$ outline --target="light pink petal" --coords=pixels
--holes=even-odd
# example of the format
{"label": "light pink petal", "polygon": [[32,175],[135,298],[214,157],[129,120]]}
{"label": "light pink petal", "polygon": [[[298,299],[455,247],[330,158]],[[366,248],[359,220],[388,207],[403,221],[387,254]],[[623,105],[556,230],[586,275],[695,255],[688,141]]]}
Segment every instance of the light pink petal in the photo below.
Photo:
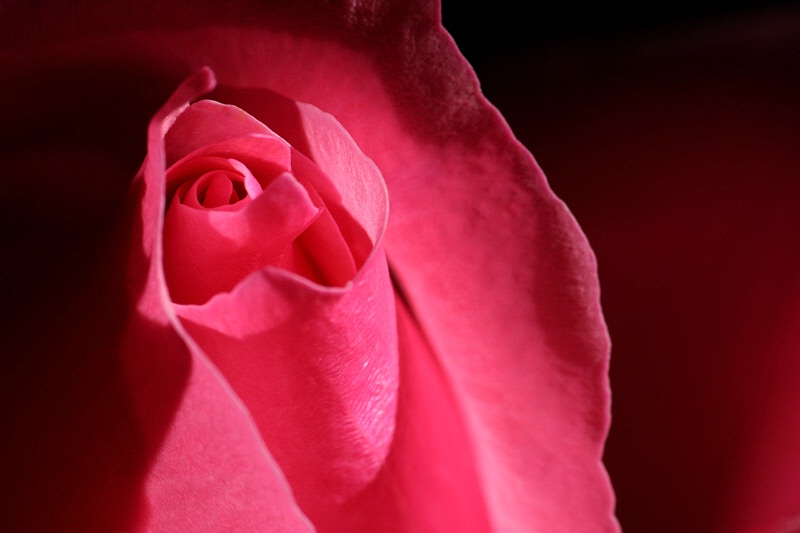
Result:
{"label": "light pink petal", "polygon": [[373,244],[377,243],[385,231],[387,204],[386,192],[383,182],[376,179],[379,171],[372,161],[366,158],[341,157],[356,150],[361,151],[348,132],[330,115],[309,104],[297,104],[301,126],[308,140],[308,149],[301,155],[294,151],[292,164],[295,169],[308,167],[305,156],[315,163],[316,167],[329,178],[331,186],[327,186],[318,172],[314,175],[314,168],[303,174],[312,183],[319,194],[325,198],[326,203],[340,208],[338,212],[353,217],[366,232]]}
{"label": "light pink petal", "polygon": [[[167,146],[177,142],[176,156],[188,151],[169,174],[170,190],[184,178],[196,175],[200,171],[195,161],[208,158],[231,157],[231,164],[238,164],[248,169],[262,185],[266,185],[279,169],[291,167],[300,181],[307,189],[314,203],[324,208],[318,217],[293,245],[293,249],[278,264],[320,284],[343,287],[355,274],[357,267],[365,261],[384,228],[387,207],[383,182],[373,163],[361,155],[354,157],[342,157],[344,153],[361,154],[357,147],[336,121],[326,114],[310,109],[308,113],[318,115],[320,141],[337,149],[340,161],[347,161],[347,167],[325,166],[338,173],[337,180],[353,182],[366,191],[378,191],[374,198],[356,198],[371,201],[369,214],[372,218],[353,219],[342,207],[335,186],[323,170],[295,150],[289,151],[288,145],[252,116],[233,106],[206,100],[193,105],[176,120],[177,134],[170,130],[167,136]],[[175,300],[184,303],[200,303],[214,292],[205,291],[191,299],[186,299],[184,290]],[[266,265],[255,261],[236,261],[236,265],[249,272]],[[372,242],[363,238],[364,231],[358,223],[371,224]],[[194,138],[201,138],[211,143],[206,146],[198,146]],[[218,125],[227,121],[234,125],[225,129]],[[225,139],[226,134],[248,136]],[[207,128],[211,133],[194,134]],[[353,252],[358,254],[358,264],[354,261]],[[207,264],[212,265],[217,261],[210,258]],[[287,103],[280,101],[279,106],[286,107]]]}
{"label": "light pink petal", "polygon": [[[325,206],[331,217],[329,224],[335,224],[353,255],[356,266],[362,265],[384,232],[388,207],[384,185],[378,169],[370,159],[361,155],[357,157],[342,157],[342,154],[361,154],[361,150],[334,117],[310,105],[295,102],[269,91],[252,89],[245,90],[223,87],[213,93],[220,98],[246,108],[261,121],[268,122],[273,130],[292,145],[291,167],[299,179]],[[323,239],[319,239],[307,248],[330,264],[332,255]]]}

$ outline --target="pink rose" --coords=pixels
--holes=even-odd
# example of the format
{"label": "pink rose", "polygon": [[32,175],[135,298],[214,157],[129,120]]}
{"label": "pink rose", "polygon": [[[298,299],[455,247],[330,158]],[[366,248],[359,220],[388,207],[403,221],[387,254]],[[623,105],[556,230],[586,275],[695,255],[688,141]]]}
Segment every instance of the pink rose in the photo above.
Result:
{"label": "pink rose", "polygon": [[69,531],[616,531],[612,493],[600,457],[608,425],[607,339],[599,307],[594,257],[571,215],[550,191],[538,166],[479,92],[473,73],[440,25],[437,2],[346,4],[303,2],[267,7],[232,1],[223,9],[181,1],[149,6],[88,0],[73,5],[5,5],[0,20],[5,177],[3,290],[4,466],[3,531]]}

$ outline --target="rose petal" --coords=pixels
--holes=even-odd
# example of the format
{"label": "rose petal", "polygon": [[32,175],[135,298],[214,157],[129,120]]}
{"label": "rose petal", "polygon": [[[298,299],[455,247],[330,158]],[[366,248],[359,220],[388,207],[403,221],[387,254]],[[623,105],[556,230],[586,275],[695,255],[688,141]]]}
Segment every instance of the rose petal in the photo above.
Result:
{"label": "rose petal", "polygon": [[166,157],[169,165],[194,152],[208,153],[209,147],[223,145],[235,152],[243,149],[232,141],[239,138],[272,138],[276,141],[265,146],[260,144],[258,153],[263,162],[288,163],[288,144],[281,142],[267,126],[257,120],[241,108],[210,100],[199,100],[181,114],[166,134]]}
{"label": "rose petal", "polygon": [[[351,171],[340,177],[339,181],[355,181],[362,189],[379,191],[376,198],[358,198],[373,202],[371,214],[376,218],[355,221],[349,213],[343,210],[338,194],[329,177],[319,168],[289,146],[255,118],[233,106],[210,101],[201,101],[191,107],[176,120],[177,131],[170,130],[167,135],[167,149],[177,157],[185,152],[190,152],[172,166],[168,177],[171,182],[170,191],[182,180],[200,172],[197,162],[210,158],[231,158],[231,165],[242,164],[265,185],[279,170],[292,168],[316,205],[325,208],[305,232],[297,239],[291,252],[279,265],[321,284],[332,286],[345,286],[353,277],[357,269],[366,259],[384,228],[387,208],[383,181],[373,177],[380,174],[373,164],[362,156],[355,158],[341,158],[351,161],[352,168],[342,169],[330,166],[332,171]],[[327,135],[328,143],[336,142],[337,136],[347,139],[348,146],[335,146],[341,150],[337,154],[361,152],[337,122],[324,114],[320,114],[318,122],[327,124],[337,135]],[[371,224],[372,242],[365,239],[359,222]],[[246,264],[249,272],[266,265],[249,260]],[[184,303],[200,303],[205,300],[197,298],[189,300],[179,296],[176,301]],[[271,102],[276,107],[297,106],[284,100]],[[221,128],[219,123],[232,120],[233,126]],[[201,139],[215,144],[200,146],[196,139]],[[243,137],[224,138],[225,134],[247,136]],[[210,133],[195,133],[208,127]],[[173,141],[178,146],[174,149],[170,148]],[[358,253],[358,264],[354,257],[353,253]],[[263,94],[259,104],[264,105]]]}
{"label": "rose petal", "polygon": [[426,532],[445,530],[467,533],[491,531],[488,514],[467,428],[463,425],[463,417],[446,375],[403,301],[399,299],[397,306],[400,358],[400,383],[398,405],[397,428],[389,455],[380,473],[368,491],[364,491],[320,524],[320,531],[330,527],[343,531]]}
{"label": "rose petal", "polygon": [[[234,189],[231,193],[238,197],[236,202],[215,206],[215,210],[235,211],[241,209],[246,203],[259,196],[263,191],[261,184],[257,181],[248,168],[240,162],[234,159],[216,156],[197,156],[178,162],[170,167],[167,177],[167,204],[170,205],[175,197],[182,204],[199,209],[208,208],[200,203],[200,197],[205,195],[200,189],[203,184],[207,184],[207,180],[215,175],[227,178]],[[278,172],[286,170],[277,168],[272,170]],[[234,187],[233,183],[239,184],[238,191]],[[269,179],[274,178],[270,174]]]}
{"label": "rose petal", "polygon": [[393,435],[397,380],[397,345],[392,293],[384,260],[374,255],[348,290],[324,289],[272,268],[252,275],[231,293],[218,295],[204,306],[176,306],[188,332],[204,348],[252,414],[272,455],[276,458],[302,508],[315,523],[331,509],[364,488],[375,477],[388,450]]}
{"label": "rose petal", "polygon": [[166,278],[173,301],[180,303],[203,303],[218,293],[232,290],[235,285],[249,274],[268,265],[278,265],[293,271],[292,245],[295,239],[318,217],[320,210],[311,201],[306,190],[287,172],[274,180],[261,195],[238,211],[208,211],[186,206],[175,198],[167,212],[164,229],[164,265]]}
{"label": "rose petal", "polygon": [[202,100],[192,105],[176,119],[175,123],[168,132],[165,139],[168,165],[180,166],[182,162],[191,166],[179,175],[191,174],[192,163],[204,157],[235,157],[234,161],[241,161],[266,184],[275,174],[289,169],[291,160],[291,148],[286,142],[253,117],[236,106],[226,105],[214,101]]}

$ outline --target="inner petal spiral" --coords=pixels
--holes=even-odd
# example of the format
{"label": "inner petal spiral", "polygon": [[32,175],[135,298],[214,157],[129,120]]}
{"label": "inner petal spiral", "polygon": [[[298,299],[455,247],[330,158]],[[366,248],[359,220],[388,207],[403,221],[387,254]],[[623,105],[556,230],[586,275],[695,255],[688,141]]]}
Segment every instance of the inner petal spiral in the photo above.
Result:
{"label": "inner petal spiral", "polygon": [[[327,174],[260,122],[240,109],[210,101],[201,101],[191,106],[179,116],[167,136],[167,210],[164,229],[164,267],[166,279],[173,302],[183,304],[203,304],[216,294],[230,291],[249,275],[269,267],[278,268],[324,286],[341,287],[350,282],[371,251],[373,243],[363,228],[342,203],[342,198]],[[348,177],[353,169],[346,167],[336,171]]]}

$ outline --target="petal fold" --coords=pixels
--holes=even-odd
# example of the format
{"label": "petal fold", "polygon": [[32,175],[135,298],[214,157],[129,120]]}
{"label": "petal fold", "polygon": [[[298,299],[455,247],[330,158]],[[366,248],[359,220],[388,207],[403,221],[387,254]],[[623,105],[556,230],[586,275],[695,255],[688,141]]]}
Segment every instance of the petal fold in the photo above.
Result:
{"label": "petal fold", "polygon": [[381,469],[394,433],[398,363],[394,298],[384,257],[376,253],[346,290],[325,288],[272,266],[251,275],[231,292],[218,294],[203,306],[174,306],[188,333],[201,346],[251,413],[269,450],[284,472],[303,511],[316,523],[370,483]]}
{"label": "petal fold", "polygon": [[278,266],[294,270],[293,242],[319,215],[320,209],[312,203],[305,189],[287,172],[272,181],[262,194],[238,211],[221,211],[197,209],[183,204],[175,198],[167,212],[164,229],[164,269],[172,300],[179,303],[202,304],[217,293],[229,291],[250,273],[270,265]]}

